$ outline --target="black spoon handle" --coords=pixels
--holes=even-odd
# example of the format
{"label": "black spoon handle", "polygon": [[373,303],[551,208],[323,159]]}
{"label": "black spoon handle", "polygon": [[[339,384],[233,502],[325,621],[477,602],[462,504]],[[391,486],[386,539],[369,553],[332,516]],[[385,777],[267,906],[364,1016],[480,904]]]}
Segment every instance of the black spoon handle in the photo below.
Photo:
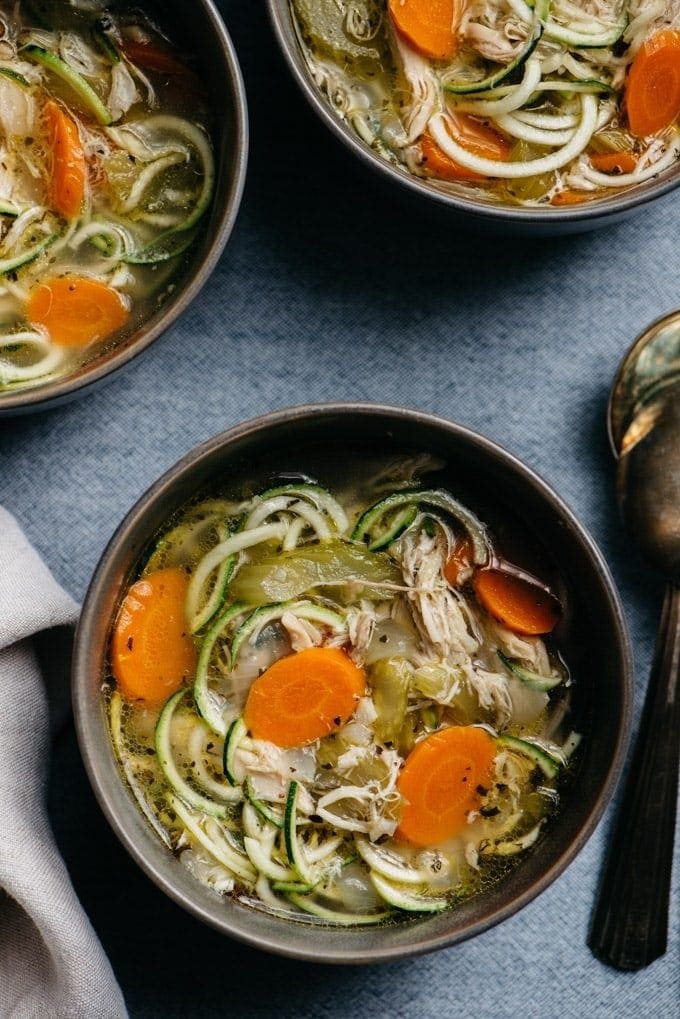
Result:
{"label": "black spoon handle", "polygon": [[588,940],[592,952],[603,962],[620,970],[639,970],[663,955],[666,949],[680,749],[680,586],[668,584],[653,665],[636,746],[615,830],[604,869],[603,878]]}

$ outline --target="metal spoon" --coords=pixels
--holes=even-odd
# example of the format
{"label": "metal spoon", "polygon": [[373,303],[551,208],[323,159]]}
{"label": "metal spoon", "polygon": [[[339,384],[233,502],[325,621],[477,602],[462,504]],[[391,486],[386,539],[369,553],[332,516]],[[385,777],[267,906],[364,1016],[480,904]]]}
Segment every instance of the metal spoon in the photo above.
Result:
{"label": "metal spoon", "polygon": [[645,554],[667,579],[666,596],[638,739],[604,873],[588,941],[589,947],[600,960],[621,970],[640,970],[666,951],[680,745],[680,311],[654,322],[636,341],[622,362],[609,399],[608,423],[611,446],[618,461],[617,494],[624,521]]}

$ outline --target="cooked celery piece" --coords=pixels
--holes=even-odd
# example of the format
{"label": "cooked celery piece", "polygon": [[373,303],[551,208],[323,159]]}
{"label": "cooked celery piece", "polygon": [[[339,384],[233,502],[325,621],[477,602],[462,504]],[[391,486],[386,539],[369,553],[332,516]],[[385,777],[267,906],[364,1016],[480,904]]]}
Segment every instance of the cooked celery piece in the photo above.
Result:
{"label": "cooked celery piece", "polygon": [[339,59],[358,70],[370,63],[379,61],[385,52],[385,41],[376,43],[377,34],[372,31],[373,27],[378,28],[384,16],[381,4],[375,0],[364,0],[359,6],[368,17],[369,25],[366,31],[366,39],[362,40],[357,33],[350,34],[347,30],[347,24],[338,14],[338,0],[296,0],[295,6],[304,34],[315,47],[335,59]]}
{"label": "cooked celery piece", "polygon": [[[508,189],[517,200],[532,201],[542,198],[555,186],[557,179],[555,171],[528,177],[508,182]],[[512,148],[510,156],[511,161],[525,162],[532,159],[537,159],[546,154],[550,149],[532,144],[522,139],[517,139]]]}
{"label": "cooked celery piece", "polygon": [[637,141],[634,136],[621,128],[612,127],[601,131],[593,137],[590,148],[595,152],[600,153],[614,153],[635,151]]}
{"label": "cooked celery piece", "polygon": [[311,589],[350,584],[361,587],[363,596],[380,598],[384,595],[383,585],[397,585],[402,583],[402,576],[394,561],[386,554],[370,553],[363,547],[336,539],[332,539],[321,544],[305,544],[289,552],[274,551],[269,545],[252,552],[252,560],[240,568],[230,584],[230,598],[256,605],[290,600]]}
{"label": "cooked celery piece", "polygon": [[404,725],[408,725],[407,712],[409,693],[413,676],[413,667],[409,661],[402,659],[388,659],[376,662],[371,669],[369,679],[373,693],[373,700],[377,715],[375,723],[375,735],[378,743],[394,745],[401,749],[404,742],[408,743],[408,738],[404,739]]}

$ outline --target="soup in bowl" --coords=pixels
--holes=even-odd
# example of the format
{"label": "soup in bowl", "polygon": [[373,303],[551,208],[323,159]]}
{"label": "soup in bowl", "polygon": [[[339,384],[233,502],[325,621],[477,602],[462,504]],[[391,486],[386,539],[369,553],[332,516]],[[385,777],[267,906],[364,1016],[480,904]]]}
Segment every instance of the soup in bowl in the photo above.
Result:
{"label": "soup in bowl", "polygon": [[[225,932],[286,954],[336,961],[392,959],[461,940],[508,916],[549,883],[584,843],[607,798],[625,746],[630,708],[628,645],[616,597],[599,554],[562,504],[529,472],[487,441],[441,420],[394,409],[342,406],[280,413],[231,431],[198,451],[160,482],[121,527],[94,578],[77,637],[74,693],[81,745],[94,786],[113,826],[145,869],[181,903]],[[602,622],[594,641],[592,613]]]}
{"label": "soup in bowl", "polygon": [[309,98],[341,137],[386,174],[451,207],[505,223],[540,223],[597,222],[667,189],[678,179],[680,92],[680,23],[670,4],[544,0],[529,5],[522,0],[440,0],[321,0],[270,0],[273,21],[284,50]]}
{"label": "soup in bowl", "polygon": [[[245,129],[240,79],[228,38],[210,3],[200,5],[195,28],[179,33],[173,5],[141,8],[127,4],[28,2],[0,8],[0,132],[3,150],[0,215],[0,412],[49,400],[83,386],[131,356],[170,322],[202,284],[226,240],[240,195]],[[202,57],[223,83],[227,101],[227,116],[216,119]],[[206,36],[199,41],[199,22]]]}

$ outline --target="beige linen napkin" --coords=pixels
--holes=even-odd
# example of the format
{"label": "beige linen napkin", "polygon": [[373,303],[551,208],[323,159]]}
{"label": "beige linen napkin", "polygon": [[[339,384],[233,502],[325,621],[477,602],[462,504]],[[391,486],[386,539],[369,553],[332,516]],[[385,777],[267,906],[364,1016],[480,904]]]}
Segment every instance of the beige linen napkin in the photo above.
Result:
{"label": "beige linen napkin", "polygon": [[45,806],[46,773],[49,744],[47,699],[31,638],[36,634],[74,623],[79,607],[59,586],[10,515],[0,507],[0,1018],[5,1019],[118,1019],[127,1015],[122,995],[105,954],[77,898],[51,832]]}

